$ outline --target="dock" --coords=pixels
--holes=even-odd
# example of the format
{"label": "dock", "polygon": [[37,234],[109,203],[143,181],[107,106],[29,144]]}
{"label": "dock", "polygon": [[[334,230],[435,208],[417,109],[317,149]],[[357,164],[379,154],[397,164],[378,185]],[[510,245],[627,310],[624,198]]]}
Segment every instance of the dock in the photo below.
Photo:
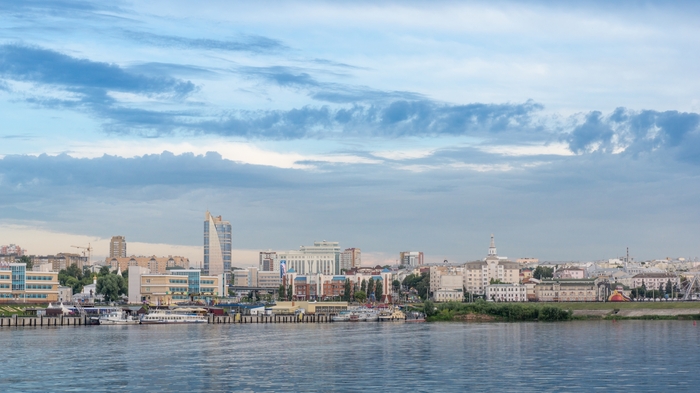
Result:
{"label": "dock", "polygon": [[[291,315],[243,315],[239,314],[227,315],[217,315],[209,314],[207,317],[208,324],[261,324],[284,323],[328,323],[332,322],[331,316],[322,314],[317,315],[311,314]],[[0,327],[11,327],[64,326],[90,326],[88,321],[89,315],[76,316],[22,316],[14,315],[9,317],[0,317]]]}

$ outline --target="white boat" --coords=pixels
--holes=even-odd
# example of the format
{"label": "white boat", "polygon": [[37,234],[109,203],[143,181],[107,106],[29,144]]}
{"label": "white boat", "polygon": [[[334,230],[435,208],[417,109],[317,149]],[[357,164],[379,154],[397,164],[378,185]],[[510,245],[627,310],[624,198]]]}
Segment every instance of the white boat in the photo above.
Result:
{"label": "white boat", "polygon": [[332,317],[333,322],[376,322],[378,319],[378,313],[374,310],[362,307],[361,308],[351,309],[346,311],[342,311],[337,315]]}
{"label": "white boat", "polygon": [[339,314],[332,317],[332,321],[335,322],[346,322],[350,320],[350,317],[352,313],[349,311],[341,311]]}
{"label": "white boat", "polygon": [[142,324],[162,324],[185,323],[208,323],[207,317],[193,313],[184,313],[171,310],[153,310],[141,317],[140,322]]}
{"label": "white boat", "polygon": [[113,311],[109,313],[104,315],[103,315],[98,318],[100,325],[126,325],[139,324],[140,320],[131,316],[127,315],[125,311]]}

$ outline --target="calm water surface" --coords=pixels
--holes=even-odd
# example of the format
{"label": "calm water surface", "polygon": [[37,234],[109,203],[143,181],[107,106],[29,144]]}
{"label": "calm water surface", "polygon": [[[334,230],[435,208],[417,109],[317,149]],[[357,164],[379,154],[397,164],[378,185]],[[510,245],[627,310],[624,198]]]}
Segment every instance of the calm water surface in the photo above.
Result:
{"label": "calm water surface", "polygon": [[652,391],[657,392],[700,391],[700,328],[689,321],[627,321],[614,323],[598,321],[558,323],[476,323],[386,324],[370,323],[234,325],[119,326],[18,328],[0,328],[0,390],[5,391],[68,391],[81,392],[104,391],[380,391],[384,392],[415,391]]}

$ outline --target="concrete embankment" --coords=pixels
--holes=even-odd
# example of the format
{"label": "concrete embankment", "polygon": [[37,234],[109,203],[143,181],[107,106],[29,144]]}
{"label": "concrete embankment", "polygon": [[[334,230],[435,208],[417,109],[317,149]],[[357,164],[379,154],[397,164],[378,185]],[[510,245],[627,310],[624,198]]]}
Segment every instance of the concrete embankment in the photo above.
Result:
{"label": "concrete embankment", "polygon": [[[208,315],[207,319],[209,324],[232,324],[236,323],[243,324],[293,323],[327,323],[332,322],[331,316],[325,315],[314,315],[310,314],[302,315],[280,315],[242,316],[239,314],[222,316]],[[89,326],[89,316],[60,316],[50,317],[46,316],[28,317],[14,315],[10,317],[0,317],[0,327],[61,326]]]}

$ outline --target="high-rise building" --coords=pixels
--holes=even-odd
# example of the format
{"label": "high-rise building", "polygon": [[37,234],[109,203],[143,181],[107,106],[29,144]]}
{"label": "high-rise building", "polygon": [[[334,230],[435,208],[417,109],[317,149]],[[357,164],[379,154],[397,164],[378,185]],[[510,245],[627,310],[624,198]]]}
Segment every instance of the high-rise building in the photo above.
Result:
{"label": "high-rise building", "polygon": [[361,250],[358,248],[348,248],[343,251],[340,256],[340,266],[341,270],[349,270],[353,268],[361,266]]}
{"label": "high-rise building", "polygon": [[113,236],[110,241],[110,245],[109,258],[124,258],[127,256],[126,245],[126,241],[124,236]]}
{"label": "high-rise building", "polygon": [[423,252],[415,251],[400,252],[400,264],[407,267],[417,267],[423,265],[424,261],[424,257]]}
{"label": "high-rise building", "polygon": [[216,275],[230,272],[231,268],[232,235],[231,224],[227,221],[222,220],[222,216],[212,216],[208,210],[205,214],[204,227],[204,254],[203,269],[206,274],[212,275]]}

